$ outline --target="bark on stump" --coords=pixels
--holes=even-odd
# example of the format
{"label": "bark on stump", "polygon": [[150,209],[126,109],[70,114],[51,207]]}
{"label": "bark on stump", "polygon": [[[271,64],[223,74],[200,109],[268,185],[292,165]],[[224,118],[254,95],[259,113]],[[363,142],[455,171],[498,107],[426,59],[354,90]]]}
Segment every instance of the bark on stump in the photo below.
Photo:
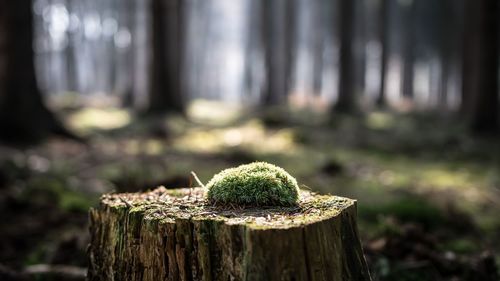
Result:
{"label": "bark on stump", "polygon": [[144,193],[111,194],[102,196],[100,207],[90,210],[90,222],[91,242],[89,249],[90,262],[88,276],[90,280],[239,280],[371,280],[360,244],[356,223],[356,200],[326,195],[318,195],[308,191],[301,191],[300,205],[293,207],[269,207],[230,209],[210,205],[205,199],[203,189],[199,188],[170,190],[160,187],[152,191]]}

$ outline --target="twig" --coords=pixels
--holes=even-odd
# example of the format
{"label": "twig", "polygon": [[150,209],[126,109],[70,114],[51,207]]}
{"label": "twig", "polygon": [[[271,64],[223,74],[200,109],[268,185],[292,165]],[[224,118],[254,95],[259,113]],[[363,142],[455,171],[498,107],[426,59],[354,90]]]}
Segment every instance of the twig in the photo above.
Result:
{"label": "twig", "polygon": [[189,177],[189,192],[188,199],[190,199],[192,194],[192,177]]}
{"label": "twig", "polygon": [[197,176],[195,172],[193,171],[191,171],[192,176],[193,176],[196,181],[201,187],[206,188],[205,186],[200,180]]}
{"label": "twig", "polygon": [[132,207],[133,207],[130,203],[121,197],[118,197],[120,200],[121,201],[127,205],[127,207],[131,208]]}

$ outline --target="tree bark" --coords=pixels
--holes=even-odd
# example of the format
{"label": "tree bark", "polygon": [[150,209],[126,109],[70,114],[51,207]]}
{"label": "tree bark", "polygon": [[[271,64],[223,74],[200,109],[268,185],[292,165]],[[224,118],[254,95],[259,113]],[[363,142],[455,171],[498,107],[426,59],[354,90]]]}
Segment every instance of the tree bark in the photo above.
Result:
{"label": "tree bark", "polygon": [[334,106],[334,110],[342,113],[351,113],[357,110],[355,87],[355,71],[354,67],[355,63],[354,46],[354,41],[355,1],[351,0],[340,0],[340,6],[339,10],[340,14],[339,36],[340,42],[340,55],[339,76],[338,99],[336,105]]}
{"label": "tree bark", "polygon": [[150,58],[151,68],[151,78],[149,98],[147,113],[162,113],[171,112],[184,113],[185,107],[182,89],[183,35],[184,25],[183,17],[184,9],[183,11],[184,0],[151,0],[152,27],[152,57]]}
{"label": "tree bark", "polygon": [[0,1],[0,139],[10,141],[35,142],[45,137],[51,133],[74,138],[75,136],[68,132],[48,109],[44,103],[35,77],[33,43],[33,26],[32,1]]}
{"label": "tree bark", "polygon": [[462,112],[469,118],[469,126],[472,131],[476,133],[490,133],[499,131],[499,122],[498,69],[499,41],[498,26],[499,2],[496,0],[466,0],[466,11],[464,39],[464,52],[462,96]]}
{"label": "tree bark", "polygon": [[295,207],[278,207],[235,209],[224,209],[205,203],[203,188],[168,190],[161,187],[147,193],[112,194],[103,196],[99,207],[90,211],[91,244],[89,248],[90,262],[88,277],[91,281],[105,280],[261,280],[371,280],[363,255],[356,224],[356,200],[332,196],[323,196],[302,190],[300,204]]}

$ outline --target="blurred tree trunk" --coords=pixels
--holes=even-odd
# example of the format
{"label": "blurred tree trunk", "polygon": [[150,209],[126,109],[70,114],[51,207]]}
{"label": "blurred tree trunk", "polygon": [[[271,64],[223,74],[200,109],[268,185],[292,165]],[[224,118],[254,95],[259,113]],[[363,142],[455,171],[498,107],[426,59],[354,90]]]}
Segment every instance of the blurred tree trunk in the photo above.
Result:
{"label": "blurred tree trunk", "polygon": [[185,109],[185,102],[181,85],[183,53],[183,12],[183,0],[151,0],[152,27],[152,48],[150,61],[151,73],[151,77],[148,106],[145,113],[159,113],[172,112],[183,113]]}
{"label": "blurred tree trunk", "polygon": [[416,33],[415,35],[416,7],[416,2],[419,0],[408,0],[406,4],[404,15],[404,28],[402,29],[404,33],[402,37],[403,39],[403,59],[402,96],[412,99],[414,94],[413,92],[414,84],[414,73],[415,51],[415,41]]}
{"label": "blurred tree trunk", "polygon": [[[67,31],[68,39],[68,43],[65,50],[66,61],[67,73],[67,79],[66,86],[67,90],[76,92],[80,90],[78,89],[77,76],[77,65],[75,45],[77,42],[75,39],[75,35],[74,31]],[[75,13],[75,0],[67,0],[65,4],[67,9],[69,13]]]}
{"label": "blurred tree trunk", "polygon": [[313,93],[318,96],[322,95],[321,94],[322,86],[322,82],[324,66],[324,41],[325,35],[324,31],[325,19],[325,11],[327,8],[326,1],[312,1],[314,11],[313,16],[314,26],[313,24],[314,30],[311,32],[314,32],[313,51]]}
{"label": "blurred tree trunk", "polygon": [[364,6],[364,0],[354,0],[354,19],[353,23],[354,27],[353,42],[355,64],[354,71],[354,91],[358,96],[355,98],[359,99],[363,94],[365,90],[366,66],[367,68],[366,52],[367,38],[366,21],[367,15],[366,10]]}
{"label": "blurred tree trunk", "polygon": [[260,7],[261,2],[257,1],[250,1],[247,5],[248,9],[247,26],[247,34],[245,40],[245,56],[244,77],[245,95],[250,96],[258,92],[259,80],[256,74],[259,48],[259,26],[257,23],[256,19],[259,19]]}
{"label": "blurred tree trunk", "polygon": [[32,2],[27,0],[21,1],[0,1],[0,139],[11,141],[19,141],[32,142],[37,141],[52,133],[69,137],[75,137],[66,130],[44,104],[41,93],[37,85],[34,66]]}
{"label": "blurred tree trunk", "polygon": [[121,102],[123,106],[131,108],[133,105],[134,100],[135,76],[136,56],[135,48],[136,40],[134,32],[137,24],[136,15],[137,12],[135,0],[126,0],[124,4],[121,5],[121,9],[120,14],[123,20],[121,20],[129,31],[131,36],[130,44],[124,54],[120,55],[118,64],[121,66],[125,66],[126,70],[123,70],[120,78],[127,81],[118,81],[123,84],[122,93],[123,97]]}
{"label": "blurred tree trunk", "polygon": [[[440,44],[440,49],[441,55],[440,53],[441,65],[441,75],[439,83],[439,89],[438,106],[443,109],[447,109],[448,93],[448,86],[451,64],[451,56],[452,56],[451,52],[452,48],[450,45],[451,41],[450,34],[445,34],[441,38],[442,42]],[[451,31],[447,27],[445,31]]]}
{"label": "blurred tree trunk", "polygon": [[149,20],[150,11],[149,7],[151,0],[138,1],[134,0],[129,0],[130,23],[131,41],[129,57],[130,71],[130,91],[126,93],[123,102],[124,106],[128,106],[137,110],[138,111],[144,111],[147,107],[149,82],[147,77],[150,77],[150,70],[148,56],[150,56],[150,48],[148,40],[151,32],[147,32],[151,24]]}
{"label": "blurred tree trunk", "polygon": [[389,0],[380,0],[379,23],[379,40],[381,49],[380,68],[380,80],[379,91],[376,103],[378,107],[386,107],[386,76],[388,59],[389,49],[388,35],[389,19]]}
{"label": "blurred tree trunk", "polygon": [[457,54],[457,47],[458,29],[459,24],[457,20],[459,14],[457,10],[457,5],[456,0],[443,0],[441,6],[440,13],[443,15],[439,23],[439,35],[440,39],[439,44],[439,48],[441,64],[441,75],[439,85],[438,107],[442,109],[448,109],[448,97],[450,76],[452,71],[454,60]]}
{"label": "blurred tree trunk", "polygon": [[351,113],[357,110],[357,105],[355,87],[355,71],[354,67],[355,63],[355,57],[353,48],[354,42],[355,3],[353,0],[340,0],[339,16],[340,20],[339,30],[340,44],[339,82],[338,95],[338,100],[333,110],[343,113]]}
{"label": "blurred tree trunk", "polygon": [[262,20],[261,33],[265,59],[265,84],[261,98],[261,104],[264,106],[272,106],[285,104],[290,87],[291,81],[291,77],[292,63],[294,55],[295,24],[295,10],[296,2],[293,0],[262,0],[261,4]]}
{"label": "blurred tree trunk", "polygon": [[486,133],[498,131],[499,127],[498,114],[499,101],[498,92],[498,79],[499,33],[498,26],[499,4],[498,0],[466,0],[465,5],[466,16],[465,21],[464,46],[463,81],[462,98],[462,110],[470,118],[470,129],[476,133]]}

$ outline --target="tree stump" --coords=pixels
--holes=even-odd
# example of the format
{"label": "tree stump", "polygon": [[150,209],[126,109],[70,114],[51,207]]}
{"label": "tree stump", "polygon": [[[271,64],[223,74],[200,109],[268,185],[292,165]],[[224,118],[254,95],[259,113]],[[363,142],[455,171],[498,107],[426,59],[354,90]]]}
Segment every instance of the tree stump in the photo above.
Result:
{"label": "tree stump", "polygon": [[107,194],[103,196],[99,207],[90,211],[90,223],[91,243],[89,249],[89,263],[88,280],[125,280],[129,281],[148,280],[348,280],[370,280],[369,274],[358,235],[356,223],[356,200],[326,195],[320,195],[307,191],[300,191],[300,204],[293,207],[224,208],[211,205],[206,201],[203,188],[166,190],[163,186],[152,191],[144,193]]}

